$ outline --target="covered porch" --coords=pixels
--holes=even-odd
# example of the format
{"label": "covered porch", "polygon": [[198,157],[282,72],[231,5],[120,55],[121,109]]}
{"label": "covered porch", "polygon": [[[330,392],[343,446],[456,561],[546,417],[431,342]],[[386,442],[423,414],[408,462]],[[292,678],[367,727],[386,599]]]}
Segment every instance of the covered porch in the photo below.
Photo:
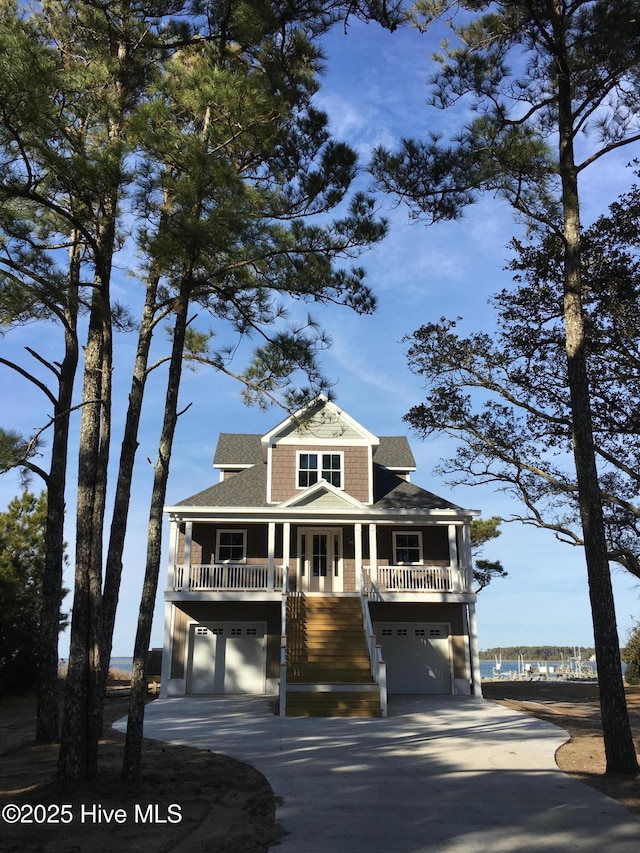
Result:
{"label": "covered porch", "polygon": [[[433,523],[407,524],[405,519],[388,518],[372,521],[303,518],[249,523],[228,519],[196,520],[172,519],[168,591],[193,595],[215,592],[280,592],[284,589],[308,593],[359,594],[363,582],[366,591],[374,598],[381,593],[423,595],[427,593],[466,594],[472,592],[471,560],[467,529],[463,524],[434,519]],[[237,542],[236,553],[229,549],[225,553],[238,559],[221,559],[220,535]]]}

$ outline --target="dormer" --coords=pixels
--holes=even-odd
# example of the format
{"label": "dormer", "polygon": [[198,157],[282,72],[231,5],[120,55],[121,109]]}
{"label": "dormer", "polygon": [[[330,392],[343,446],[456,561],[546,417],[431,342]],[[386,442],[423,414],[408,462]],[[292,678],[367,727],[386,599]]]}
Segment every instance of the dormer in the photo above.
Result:
{"label": "dormer", "polygon": [[321,395],[305,408],[284,420],[262,438],[263,459],[267,462],[267,502],[273,504],[284,503],[323,482],[327,482],[335,489],[363,504],[373,504],[373,457],[380,444],[380,439],[363,427],[333,402]]}

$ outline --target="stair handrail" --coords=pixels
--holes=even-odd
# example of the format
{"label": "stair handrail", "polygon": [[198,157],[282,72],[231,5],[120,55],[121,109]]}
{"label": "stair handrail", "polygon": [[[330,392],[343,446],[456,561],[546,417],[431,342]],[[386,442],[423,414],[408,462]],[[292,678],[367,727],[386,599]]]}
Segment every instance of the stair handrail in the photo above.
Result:
{"label": "stair handrail", "polygon": [[279,716],[286,716],[287,671],[287,606],[289,590],[289,576],[288,565],[283,565],[283,572],[282,593],[281,608],[281,634],[280,657],[279,701]]}
{"label": "stair handrail", "polygon": [[379,686],[381,712],[383,717],[387,717],[387,704],[388,700],[387,689],[386,666],[382,652],[382,648],[378,643],[373,628],[368,602],[368,594],[367,583],[363,572],[360,574],[360,599],[362,611],[364,633],[369,655],[372,677]]}

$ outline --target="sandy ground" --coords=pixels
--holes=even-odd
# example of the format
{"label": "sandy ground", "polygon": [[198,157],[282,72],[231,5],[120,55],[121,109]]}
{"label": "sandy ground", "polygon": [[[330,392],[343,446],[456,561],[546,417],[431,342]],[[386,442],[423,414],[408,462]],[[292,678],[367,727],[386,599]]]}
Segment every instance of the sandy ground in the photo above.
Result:
{"label": "sandy ground", "polygon": [[[19,814],[21,823],[9,823],[0,816],[0,853],[46,853],[150,851],[179,853],[201,849],[214,853],[264,853],[277,839],[274,795],[265,777],[250,766],[218,754],[145,740],[143,780],[137,785],[121,783],[120,774],[124,737],[110,729],[110,723],[127,713],[127,698],[107,698],[105,738],[100,747],[100,774],[97,783],[65,787],[54,781],[58,747],[33,744],[35,714],[33,697],[1,697],[0,706],[0,809],[14,803],[19,811],[2,812],[4,818]],[[560,769],[595,787],[640,815],[640,779],[605,775],[597,684],[529,682],[484,682],[485,697],[556,724],[570,732],[572,738],[555,756]],[[635,745],[640,750],[640,688],[626,689]]]}
{"label": "sandy ground", "polygon": [[[4,853],[110,853],[184,851],[205,850],[210,853],[264,853],[276,838],[274,793],[264,776],[252,767],[223,755],[144,740],[143,780],[138,784],[120,782],[124,736],[111,729],[111,723],[128,713],[128,698],[107,698],[105,736],[100,746],[99,775],[97,783],[68,786],[55,782],[58,746],[34,744],[35,703],[32,697],[1,697],[0,702],[0,849]],[[8,824],[2,817],[12,818],[16,811],[1,812],[8,803],[19,806],[20,823]]]}

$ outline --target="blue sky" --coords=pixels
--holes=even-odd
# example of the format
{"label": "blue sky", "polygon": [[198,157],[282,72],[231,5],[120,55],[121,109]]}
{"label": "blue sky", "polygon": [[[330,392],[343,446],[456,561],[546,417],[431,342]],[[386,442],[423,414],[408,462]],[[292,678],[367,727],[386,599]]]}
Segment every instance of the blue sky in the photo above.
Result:
{"label": "blue sky", "polygon": [[[422,324],[441,317],[463,316],[463,330],[491,329],[493,318],[486,299],[511,281],[504,269],[507,242],[518,231],[509,208],[488,197],[468,211],[462,221],[429,227],[410,222],[406,210],[380,197],[380,209],[390,220],[389,238],[359,259],[378,298],[378,310],[374,316],[359,317],[342,308],[310,309],[331,335],[334,347],[323,356],[324,370],[335,383],[336,402],[367,428],[378,435],[407,434],[402,417],[421,397],[420,381],[408,371],[401,339]],[[454,130],[457,119],[427,106],[427,79],[433,67],[429,59],[438,39],[409,30],[390,34],[375,26],[352,23],[346,36],[340,26],[326,39],[327,69],[316,103],[330,114],[332,134],[354,146],[365,164],[373,147],[382,144],[393,147],[402,136],[424,136],[432,129]],[[583,552],[558,542],[551,534],[517,524],[504,524],[502,537],[486,549],[485,557],[500,559],[510,575],[481,592],[478,609],[480,646],[551,644],[592,645],[592,630]],[[180,406],[192,405],[179,421],[167,497],[170,505],[218,481],[211,461],[219,432],[266,432],[282,419],[279,409],[265,412],[242,405],[238,385],[224,376],[202,370],[184,373]],[[150,383],[145,408],[125,556],[125,568],[113,655],[131,655],[143,572],[151,470],[146,458],[155,459],[166,374],[159,370]],[[412,481],[465,507],[506,518],[520,508],[506,496],[487,487],[449,489],[432,471],[439,460],[453,454],[452,442],[441,436],[423,442],[409,435],[418,466]],[[0,374],[4,426],[29,433],[46,423],[48,412],[43,400],[18,377],[5,369]],[[582,191],[586,223],[599,214],[632,180],[624,165],[633,157],[631,151],[593,169]],[[0,355],[29,363],[22,347],[35,346],[51,358],[59,357],[57,332],[34,325],[13,331],[0,340]],[[116,340],[114,428],[114,461],[117,457],[136,337],[121,335]],[[631,575],[613,571],[621,642],[640,611],[638,588]],[[151,644],[162,645],[162,591],[166,582],[166,547]],[[116,278],[116,291],[127,301],[134,286],[124,270],[131,261],[124,252]],[[0,477],[0,508],[4,509],[19,489],[15,475]],[[68,499],[70,517],[74,510],[75,456],[72,452]],[[62,637],[61,656],[66,656],[69,637]],[[73,518],[69,518],[68,542],[73,543]],[[66,584],[73,587],[71,569]]]}

